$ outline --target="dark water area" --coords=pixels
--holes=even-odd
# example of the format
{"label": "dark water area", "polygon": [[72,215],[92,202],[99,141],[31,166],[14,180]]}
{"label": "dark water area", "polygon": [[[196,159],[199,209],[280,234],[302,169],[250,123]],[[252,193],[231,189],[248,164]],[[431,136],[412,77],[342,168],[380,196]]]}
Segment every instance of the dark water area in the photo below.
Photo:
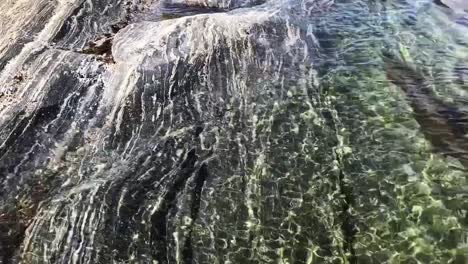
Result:
{"label": "dark water area", "polygon": [[100,0],[5,0],[0,2],[0,117],[0,263],[276,263],[287,264],[338,263],[468,263],[468,12],[468,4],[461,0],[265,0],[142,0],[122,1]]}

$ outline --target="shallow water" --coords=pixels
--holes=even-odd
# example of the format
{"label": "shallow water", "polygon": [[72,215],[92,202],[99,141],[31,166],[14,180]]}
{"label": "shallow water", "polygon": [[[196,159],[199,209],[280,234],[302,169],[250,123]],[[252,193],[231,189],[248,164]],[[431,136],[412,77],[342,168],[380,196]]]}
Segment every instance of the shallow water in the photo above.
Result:
{"label": "shallow water", "polygon": [[7,0],[0,3],[0,154],[0,263],[468,263],[468,141],[466,133],[468,90],[468,13],[421,0],[416,1],[310,0],[217,0],[131,1],[61,0]]}

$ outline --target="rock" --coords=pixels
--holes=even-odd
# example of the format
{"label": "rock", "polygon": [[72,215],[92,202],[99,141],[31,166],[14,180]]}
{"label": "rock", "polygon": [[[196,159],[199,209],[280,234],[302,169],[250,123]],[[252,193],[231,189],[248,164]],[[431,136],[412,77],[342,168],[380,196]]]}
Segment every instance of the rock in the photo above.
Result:
{"label": "rock", "polygon": [[[466,200],[464,195],[450,196],[450,206],[444,206],[439,193],[452,193],[451,186],[465,187],[461,171],[451,171],[441,158],[428,151],[409,107],[387,83],[377,51],[386,44],[398,42],[394,32],[412,32],[419,23],[404,28],[389,5],[383,1],[274,0],[262,2],[250,1],[186,1],[162,2],[147,0],[118,1],[104,0],[38,0],[34,2],[5,0],[0,5],[5,12],[0,13],[0,31],[0,102],[0,263],[234,263],[362,263],[401,261],[448,263],[458,244],[446,239],[462,236],[464,217],[457,206]],[[450,217],[451,221],[421,223],[406,214],[413,207],[423,214],[428,207],[436,213],[433,219]],[[430,244],[437,254],[420,257],[408,243]],[[422,49],[425,54],[441,42],[430,39]],[[429,187],[423,194],[412,186],[413,181]],[[440,210],[430,207],[436,191]],[[411,228],[411,237],[404,237],[404,228]],[[172,17],[160,16],[165,7]]]}
{"label": "rock", "polygon": [[[208,10],[230,10],[238,8],[247,7],[251,7],[265,2],[262,0],[214,0],[216,1],[208,0],[167,0],[162,3],[164,8],[169,9],[176,7],[179,7],[180,9],[192,7],[193,8],[198,7],[200,10],[204,8]],[[168,9],[165,13],[170,13]]]}
{"label": "rock", "polygon": [[451,9],[458,13],[464,13],[468,12],[468,1],[462,0],[436,0],[435,2]]}

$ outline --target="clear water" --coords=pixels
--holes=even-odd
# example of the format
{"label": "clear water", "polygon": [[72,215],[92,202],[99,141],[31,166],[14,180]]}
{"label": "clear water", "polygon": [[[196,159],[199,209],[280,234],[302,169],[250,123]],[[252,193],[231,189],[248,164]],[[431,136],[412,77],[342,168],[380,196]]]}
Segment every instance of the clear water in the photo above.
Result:
{"label": "clear water", "polygon": [[[450,9],[426,0],[411,1],[277,0],[262,2],[176,2],[136,1],[132,4],[69,0],[29,3],[6,1],[0,5],[6,11],[0,18],[0,181],[0,263],[454,263],[468,263],[468,139],[466,135],[468,107],[468,15],[462,8]],[[98,43],[103,37],[109,38],[104,46]]]}

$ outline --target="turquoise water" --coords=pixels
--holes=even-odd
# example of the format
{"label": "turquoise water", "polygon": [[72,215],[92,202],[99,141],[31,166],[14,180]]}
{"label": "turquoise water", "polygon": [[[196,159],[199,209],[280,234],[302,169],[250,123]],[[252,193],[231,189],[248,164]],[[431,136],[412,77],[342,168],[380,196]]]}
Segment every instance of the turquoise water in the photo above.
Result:
{"label": "turquoise water", "polygon": [[[391,2],[384,7],[378,4],[365,7],[351,4],[344,4],[334,17],[327,16],[326,28],[338,34],[338,63],[324,75],[328,95],[336,110],[333,114],[336,118],[337,133],[340,140],[335,153],[336,160],[344,172],[342,189],[351,193],[352,205],[347,212],[355,225],[352,250],[345,252],[341,262],[361,263],[466,263],[467,250],[466,175],[464,119],[466,105],[466,71],[460,71],[467,62],[467,28],[462,19],[423,0],[411,3]],[[338,201],[344,194],[340,193],[330,203]],[[337,240],[346,235],[343,229]],[[350,251],[355,257],[349,257]]]}

